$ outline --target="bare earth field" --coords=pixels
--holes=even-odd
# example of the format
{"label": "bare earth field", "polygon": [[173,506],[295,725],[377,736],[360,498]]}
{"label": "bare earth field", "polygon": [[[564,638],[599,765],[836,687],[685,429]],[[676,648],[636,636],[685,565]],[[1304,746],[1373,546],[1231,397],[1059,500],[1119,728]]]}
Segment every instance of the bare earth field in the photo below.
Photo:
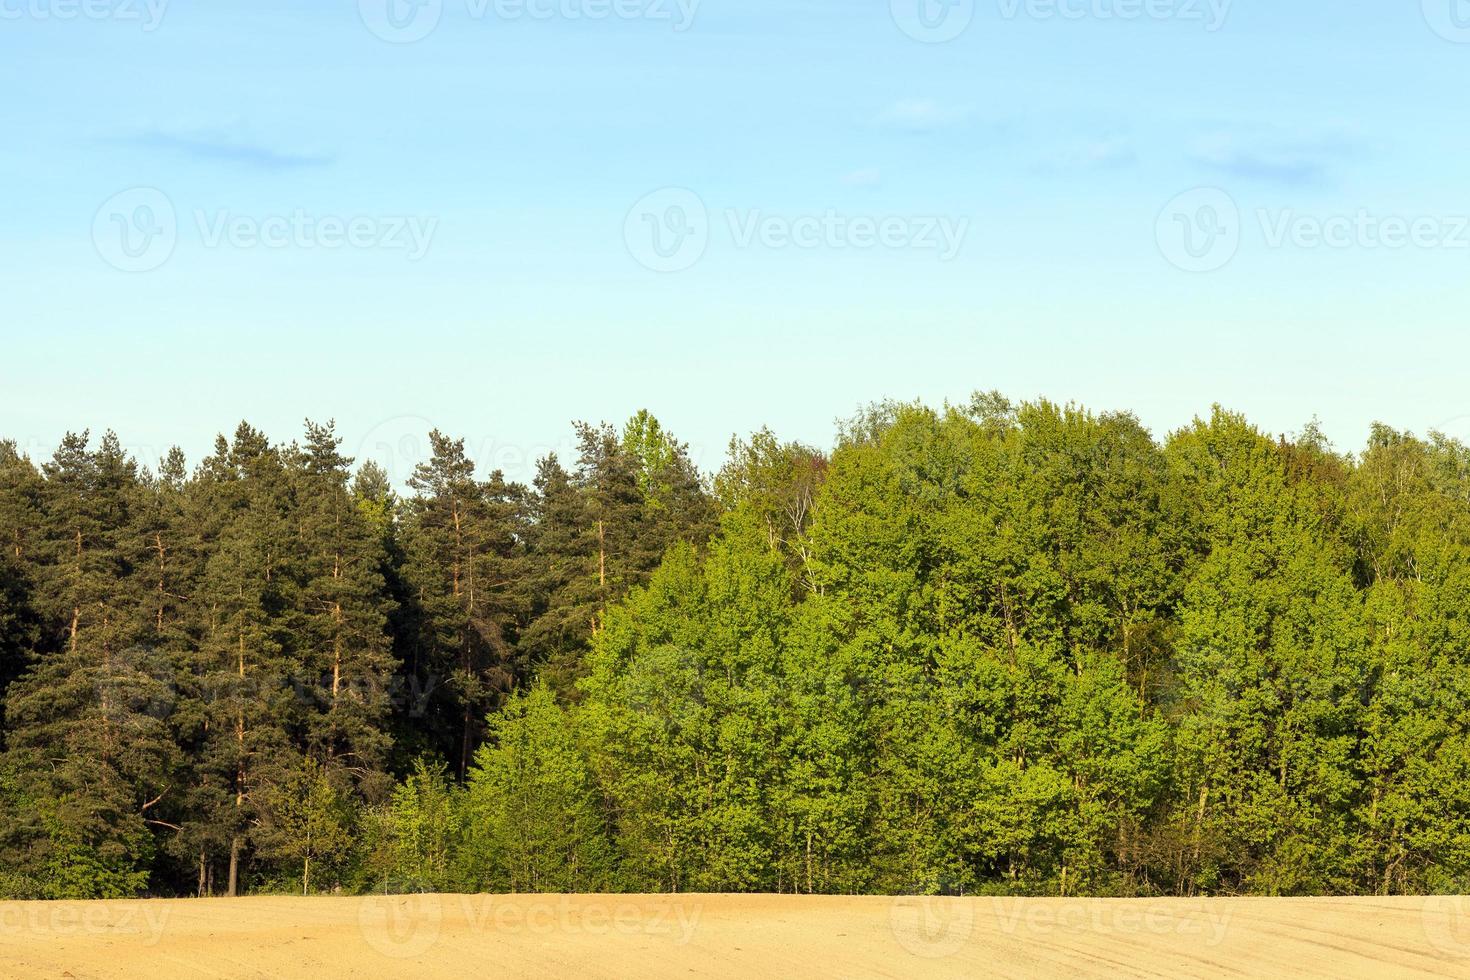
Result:
{"label": "bare earth field", "polygon": [[264,978],[377,977],[777,977],[799,975],[855,977],[1262,976],[1323,977],[1470,976],[1470,899],[1386,899],[1138,901],[785,897],[771,896],[409,896],[340,899],[267,898],[83,903],[0,903],[0,977]]}

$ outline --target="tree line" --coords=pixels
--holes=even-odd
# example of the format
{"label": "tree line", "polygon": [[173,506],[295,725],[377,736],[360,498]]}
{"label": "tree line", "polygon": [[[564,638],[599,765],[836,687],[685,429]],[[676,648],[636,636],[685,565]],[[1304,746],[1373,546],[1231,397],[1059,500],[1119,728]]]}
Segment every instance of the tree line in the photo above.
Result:
{"label": "tree line", "polygon": [[530,487],[476,471],[461,442],[437,432],[402,496],[373,463],[354,468],[332,426],[308,423],[301,441],[281,445],[243,424],[191,470],[177,449],[150,468],[126,456],[114,436],[71,435],[41,464],[0,442],[0,897],[39,898],[345,891],[736,891],[1080,895],[1456,893],[1470,887],[1470,450],[1454,440],[1375,427],[1361,453],[1338,453],[1315,429],[1275,438],[1221,408],[1158,441],[1133,416],[978,394],[964,405],[876,404],[841,425],[830,452],[780,439],[767,430],[733,441],[723,470],[705,479],[682,444],[645,411],[621,427],[579,424],[577,460],[542,459]]}

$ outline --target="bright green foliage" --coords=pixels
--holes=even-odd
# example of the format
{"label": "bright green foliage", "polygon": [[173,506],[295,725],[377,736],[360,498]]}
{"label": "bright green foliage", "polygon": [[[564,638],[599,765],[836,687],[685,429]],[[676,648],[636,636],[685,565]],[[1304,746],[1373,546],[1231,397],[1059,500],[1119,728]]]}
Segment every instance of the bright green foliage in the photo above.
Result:
{"label": "bright green foliage", "polygon": [[314,868],[319,881],[344,863],[352,843],[353,813],[349,795],[341,785],[341,775],[336,777],[317,761],[309,757],[268,790],[257,839],[263,855],[299,866],[302,894],[310,894]]}
{"label": "bright green foliage", "polygon": [[634,460],[637,481],[644,495],[658,500],[667,494],[669,488],[664,483],[662,477],[675,463],[682,449],[663,429],[660,423],[646,409],[640,411],[624,425],[621,442],[622,448]]}
{"label": "bright green foliage", "polygon": [[421,759],[394,793],[390,806],[392,821],[392,877],[402,880],[417,879],[443,889],[451,880],[450,853],[456,830],[456,798],[454,789],[442,767]]}
{"label": "bright green foliage", "polygon": [[818,492],[826,476],[827,459],[820,451],[795,443],[781,443],[769,429],[762,429],[747,440],[731,439],[727,463],[715,479],[714,490],[721,504],[728,510],[746,509],[763,525],[771,545],[787,554],[794,573],[804,575],[810,568],[811,553],[806,544],[806,535]]}
{"label": "bright green foliage", "polygon": [[602,890],[612,884],[612,853],[588,764],[566,714],[546,688],[537,687],[512,699],[492,722],[489,741],[477,754],[463,800],[463,844],[458,857],[461,879],[473,888],[522,892],[569,892]]}
{"label": "bright green foliage", "polygon": [[1143,647],[1168,593],[1167,558],[1154,528],[1162,464],[1147,437],[1126,417],[1096,418],[1042,404],[1020,409],[991,400],[979,411],[939,415],[902,405],[870,414],[835,457],[812,530],[821,606],[829,607],[834,654],[862,684],[874,779],[869,843],[876,889],[961,892],[999,883],[1012,890],[1114,889],[1120,836],[1160,795],[1167,752],[1164,728],[1141,708],[1128,680],[1130,653]]}
{"label": "bright green foliage", "polygon": [[1349,819],[1355,791],[1353,770],[1363,686],[1369,680],[1352,579],[1322,540],[1319,513],[1290,483],[1278,449],[1238,417],[1217,411],[1210,423],[1199,423],[1174,438],[1168,451],[1184,496],[1195,504],[1203,558],[1187,582],[1179,615],[1176,702],[1189,707],[1176,735],[1177,826],[1187,846],[1177,862],[1188,887],[1279,894],[1316,893],[1349,889],[1358,851]]}
{"label": "bright green foliage", "polygon": [[1312,425],[1293,438],[1271,438],[1222,409],[1159,441],[1130,416],[985,394],[954,407],[884,402],[843,424],[831,456],[762,431],[739,441],[709,491],[684,447],[645,411],[622,427],[579,425],[575,465],[542,459],[532,487],[478,475],[463,443],[438,434],[402,500],[375,466],[353,473],[331,426],[308,425],[303,443],[280,447],[244,424],[191,473],[176,450],[150,472],[125,456],[114,437],[69,436],[41,469],[0,442],[0,873],[0,897],[86,897],[272,889],[1084,894],[1386,894],[1463,891],[1470,886],[1470,449],[1376,426],[1361,457],[1337,455]]}
{"label": "bright green foliage", "polygon": [[634,886],[682,890],[752,890],[772,879],[776,844],[770,828],[771,795],[779,774],[781,644],[790,612],[790,585],[784,564],[754,522],[735,516],[701,568],[691,547],[675,547],[650,583],[613,614],[596,642],[587,683],[587,721],[599,747],[596,766],[618,816],[617,832],[626,853],[626,872]]}
{"label": "bright green foliage", "polygon": [[459,885],[450,868],[457,841],[462,794],[453,786],[442,763],[420,758],[392,795],[391,801],[362,813],[356,845],[362,860],[357,875],[364,890],[393,893],[452,890]]}
{"label": "bright green foliage", "polygon": [[1470,455],[1463,446],[1438,438],[1427,443],[1379,426],[1361,464],[1352,474],[1347,493],[1350,525],[1360,542],[1358,572],[1366,581],[1365,622],[1371,650],[1372,694],[1362,715],[1361,786],[1356,798],[1355,821],[1369,843],[1357,868],[1356,889],[1384,894],[1421,891],[1463,892],[1470,883],[1470,713],[1470,618]]}
{"label": "bright green foliage", "polygon": [[579,455],[575,472],[566,473],[554,455],[542,461],[538,469],[528,539],[536,599],[534,616],[523,637],[523,647],[542,669],[542,677],[565,698],[576,699],[575,682],[585,673],[584,660],[593,636],[602,628],[609,604],[647,581],[668,548],[677,542],[702,543],[713,532],[714,508],[686,451],[646,410],[629,421],[621,437],[611,425],[577,424]]}

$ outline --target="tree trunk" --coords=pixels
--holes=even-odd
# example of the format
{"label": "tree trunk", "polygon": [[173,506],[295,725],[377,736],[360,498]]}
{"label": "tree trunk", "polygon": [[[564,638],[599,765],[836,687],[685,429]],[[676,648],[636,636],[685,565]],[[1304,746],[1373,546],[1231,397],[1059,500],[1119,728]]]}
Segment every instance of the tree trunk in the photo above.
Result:
{"label": "tree trunk", "polygon": [[466,777],[470,748],[472,717],[469,703],[466,702],[463,715],[462,734],[459,774],[461,781]]}
{"label": "tree trunk", "polygon": [[242,843],[240,837],[237,835],[232,838],[229,864],[227,896],[236,897],[238,893],[238,871],[239,857]]}
{"label": "tree trunk", "polygon": [[597,523],[599,547],[599,584],[600,588],[605,589],[606,585],[606,553],[605,522],[600,520]]}

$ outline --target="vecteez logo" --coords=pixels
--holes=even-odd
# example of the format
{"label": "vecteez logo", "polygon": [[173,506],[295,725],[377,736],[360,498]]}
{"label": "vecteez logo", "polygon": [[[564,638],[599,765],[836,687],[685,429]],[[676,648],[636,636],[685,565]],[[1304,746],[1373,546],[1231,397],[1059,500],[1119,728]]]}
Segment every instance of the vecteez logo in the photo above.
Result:
{"label": "vecteez logo", "polygon": [[1229,263],[1237,254],[1241,239],[1241,221],[1238,206],[1229,194],[1219,188],[1198,188],[1178,195],[1166,205],[1157,218],[1155,232],[1157,244],[1161,253],[1171,264],[1184,271],[1199,273],[1216,271]]}
{"label": "vecteez logo", "polygon": [[443,898],[429,893],[431,889],[424,885],[403,890],[408,894],[369,896],[359,900],[358,916],[361,936],[369,947],[382,956],[391,960],[419,959],[430,953],[439,941],[444,919]]}
{"label": "vecteez logo", "polygon": [[1187,272],[1212,272],[1224,267],[1235,257],[1248,231],[1252,242],[1267,250],[1392,252],[1406,250],[1448,253],[1470,252],[1470,213],[1385,213],[1366,208],[1334,213],[1302,213],[1293,208],[1257,209],[1246,218],[1231,195],[1218,188],[1197,188],[1176,196],[1158,215],[1155,232],[1160,253],[1174,266]]}
{"label": "vecteez logo", "polygon": [[[996,17],[1003,21],[1029,20],[1034,21],[1173,21],[1202,24],[1207,32],[1216,32],[1226,24],[1233,0],[994,0]],[[955,40],[969,29],[977,16],[976,0],[890,0],[890,13],[898,28],[911,38],[924,43],[937,44]]]}
{"label": "vecteez logo", "polygon": [[1205,32],[1214,33],[1224,27],[1228,19],[1233,0],[998,0],[1001,18],[1005,20],[1028,19],[1038,21],[1171,21],[1203,25]]}
{"label": "vecteez logo", "polygon": [[944,43],[956,39],[970,27],[975,15],[975,0],[890,0],[890,12],[895,23],[904,34],[917,41],[934,44]]}
{"label": "vecteez logo", "polygon": [[663,273],[679,272],[691,268],[704,256],[709,243],[710,227],[708,209],[698,194],[686,188],[665,188],[646,195],[631,208],[625,219],[624,238],[630,253],[637,262],[652,271]]}
{"label": "vecteez logo", "polygon": [[372,34],[387,42],[400,44],[413,43],[429,36],[437,28],[443,13],[443,0],[359,0],[359,13],[363,23]]}
{"label": "vecteez logo", "polygon": [[[197,208],[191,212],[192,221],[187,226],[197,237],[197,244],[205,250],[340,250],[401,252],[409,262],[421,261],[429,252],[440,221],[436,216],[355,214],[350,216],[315,214],[303,208],[263,215]],[[170,260],[179,243],[181,227],[177,209],[168,195],[154,187],[137,187],[120,192],[103,203],[94,216],[90,235],[98,255],[109,265],[127,274],[156,270]]]}
{"label": "vecteez logo", "polygon": [[0,20],[12,22],[26,20],[42,22],[106,21],[137,25],[145,32],[153,32],[162,25],[170,0],[0,0]]}
{"label": "vecteez logo", "polygon": [[123,272],[136,273],[151,271],[160,267],[171,257],[177,244],[178,231],[176,211],[170,198],[157,188],[140,187],[123,191],[104,202],[95,214],[92,229],[92,239],[97,252],[106,263]]}
{"label": "vecteez logo", "polygon": [[1425,899],[1421,913],[1421,920],[1425,937],[1433,948],[1446,956],[1462,960],[1470,956],[1470,898],[1462,896],[1432,896]]}
{"label": "vecteez logo", "polygon": [[106,903],[7,902],[0,905],[0,936],[13,937],[32,935],[53,942],[58,938],[80,937],[107,937],[109,942],[122,940],[130,945],[151,948],[157,946],[164,938],[172,911],[166,904],[152,901],[125,900]]}
{"label": "vecteez logo", "polygon": [[275,214],[262,217],[238,214],[225,210],[194,212],[194,222],[203,246],[212,249],[226,247],[242,250],[258,249],[338,249],[402,251],[409,262],[417,262],[427,254],[438,225],[438,218],[409,215],[340,217],[332,215],[317,216],[298,208],[288,214]]}
{"label": "vecteez logo", "polygon": [[492,21],[508,22],[521,21],[644,21],[669,24],[677,34],[692,28],[702,0],[450,0],[456,5],[446,12],[444,0],[359,0],[359,12],[362,22],[372,34],[389,43],[406,44],[423,40],[436,30],[447,12],[458,13],[475,22]]}
{"label": "vecteez logo", "polygon": [[1425,21],[1434,32],[1444,39],[1455,43],[1470,44],[1470,0],[1420,0]]}
{"label": "vecteez logo", "polygon": [[689,270],[703,258],[717,229],[723,231],[734,249],[864,251],[879,249],[933,254],[940,262],[952,261],[961,253],[972,223],[967,216],[847,213],[833,208],[807,213],[771,213],[758,208],[723,208],[715,221],[701,196],[688,188],[670,187],[645,195],[627,213],[623,227],[624,241],[630,255],[643,267],[662,274]]}
{"label": "vecteez logo", "polygon": [[976,926],[975,900],[955,897],[919,894],[895,897],[889,906],[890,930],[894,938],[907,953],[923,959],[943,959],[960,953],[970,942]]}

